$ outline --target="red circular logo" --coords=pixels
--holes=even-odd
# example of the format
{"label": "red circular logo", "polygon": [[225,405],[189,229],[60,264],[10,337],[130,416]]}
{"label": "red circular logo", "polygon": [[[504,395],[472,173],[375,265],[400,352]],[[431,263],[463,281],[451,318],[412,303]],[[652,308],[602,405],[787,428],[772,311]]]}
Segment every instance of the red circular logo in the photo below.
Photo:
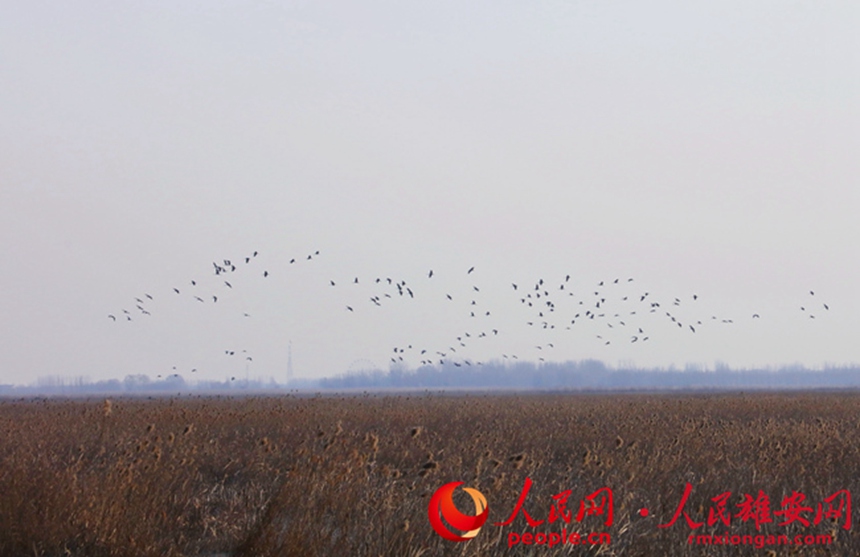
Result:
{"label": "red circular logo", "polygon": [[[486,499],[482,493],[473,488],[463,488],[463,490],[471,496],[475,505],[475,516],[463,514],[456,508],[453,502],[453,491],[465,482],[451,482],[440,487],[433,495],[430,500],[428,512],[430,522],[435,531],[444,538],[451,541],[460,542],[474,538],[488,518],[488,507]],[[466,532],[461,535],[456,534],[449,529],[447,525],[443,522],[442,518],[455,529]]]}

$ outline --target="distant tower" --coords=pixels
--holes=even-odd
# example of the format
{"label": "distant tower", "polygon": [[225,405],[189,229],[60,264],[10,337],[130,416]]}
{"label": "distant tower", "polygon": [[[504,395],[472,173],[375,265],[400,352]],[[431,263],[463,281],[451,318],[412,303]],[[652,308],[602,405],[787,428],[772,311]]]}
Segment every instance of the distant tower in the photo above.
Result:
{"label": "distant tower", "polygon": [[287,382],[289,383],[293,377],[292,356],[292,346],[291,341],[289,341],[288,350],[287,374]]}

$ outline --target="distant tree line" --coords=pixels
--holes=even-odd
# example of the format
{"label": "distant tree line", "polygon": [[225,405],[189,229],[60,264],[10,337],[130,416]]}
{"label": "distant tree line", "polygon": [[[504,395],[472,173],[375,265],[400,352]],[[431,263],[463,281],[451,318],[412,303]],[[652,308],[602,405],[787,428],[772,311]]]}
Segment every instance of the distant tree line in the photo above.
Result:
{"label": "distant tree line", "polygon": [[364,370],[321,379],[295,379],[285,383],[277,383],[273,379],[209,381],[188,382],[178,374],[154,380],[144,374],[127,375],[123,380],[115,379],[91,382],[79,376],[71,379],[54,376],[40,378],[34,385],[0,385],[0,396],[119,394],[169,394],[259,391],[281,392],[292,389],[303,391],[341,391],[361,389],[376,390],[453,389],[464,390],[650,390],[707,389],[733,390],[756,389],[833,389],[860,388],[860,366],[829,366],[822,370],[814,370],[798,365],[769,369],[732,369],[724,363],[717,363],[714,370],[706,370],[699,366],[688,365],[682,371],[674,368],[637,368],[632,366],[611,368],[597,359],[556,363],[506,362],[495,361],[478,365],[448,363],[441,366],[424,366],[416,369],[394,366],[387,370]]}
{"label": "distant tree line", "polygon": [[345,374],[337,377],[322,379],[318,383],[322,389],[408,389],[441,388],[476,389],[519,389],[608,390],[703,389],[789,389],[860,388],[860,367],[829,367],[823,370],[811,370],[798,365],[771,369],[753,369],[733,370],[721,362],[713,372],[694,366],[687,366],[684,370],[655,368],[645,369],[631,367],[612,369],[596,359],[558,363],[540,363],[521,362],[510,364],[494,362],[480,366],[455,365],[451,364],[407,370],[395,367],[386,372],[379,370]]}

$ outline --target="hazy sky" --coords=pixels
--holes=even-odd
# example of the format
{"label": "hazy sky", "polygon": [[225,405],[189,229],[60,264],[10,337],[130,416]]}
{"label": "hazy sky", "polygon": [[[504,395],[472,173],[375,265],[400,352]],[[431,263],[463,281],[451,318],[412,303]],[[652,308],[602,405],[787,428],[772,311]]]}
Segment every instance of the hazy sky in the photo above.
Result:
{"label": "hazy sky", "polygon": [[[854,2],[246,2],[21,2],[5,7],[0,28],[0,383],[28,383],[41,376],[105,378],[180,372],[188,379],[218,379],[243,373],[250,353],[250,375],[285,378],[289,341],[296,376],[317,377],[374,365],[386,368],[397,346],[411,368],[420,364],[419,348],[474,362],[515,354],[522,360],[599,358],[609,364],[734,366],[860,362],[860,186],[860,8]],[[536,298],[531,309],[519,298],[548,291],[555,311]],[[406,282],[415,297],[401,296],[384,278]],[[237,264],[230,276],[215,276],[212,262]],[[573,319],[588,310],[605,316]]]}

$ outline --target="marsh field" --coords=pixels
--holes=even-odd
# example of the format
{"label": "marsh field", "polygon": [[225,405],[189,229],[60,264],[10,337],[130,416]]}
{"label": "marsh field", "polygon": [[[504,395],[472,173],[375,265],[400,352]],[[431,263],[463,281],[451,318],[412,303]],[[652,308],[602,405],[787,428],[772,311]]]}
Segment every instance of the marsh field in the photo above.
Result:
{"label": "marsh field", "polygon": [[[858,513],[849,516],[852,495],[859,495],[860,393],[824,393],[642,394],[400,394],[396,395],[213,397],[9,400],[0,401],[0,555],[172,556],[505,555],[860,555]],[[463,487],[478,489],[487,499],[490,517],[473,540],[454,543],[435,533],[428,518],[429,499],[441,485],[457,481],[453,503],[466,515],[475,509]],[[586,543],[594,533],[608,534],[609,543]]]}

